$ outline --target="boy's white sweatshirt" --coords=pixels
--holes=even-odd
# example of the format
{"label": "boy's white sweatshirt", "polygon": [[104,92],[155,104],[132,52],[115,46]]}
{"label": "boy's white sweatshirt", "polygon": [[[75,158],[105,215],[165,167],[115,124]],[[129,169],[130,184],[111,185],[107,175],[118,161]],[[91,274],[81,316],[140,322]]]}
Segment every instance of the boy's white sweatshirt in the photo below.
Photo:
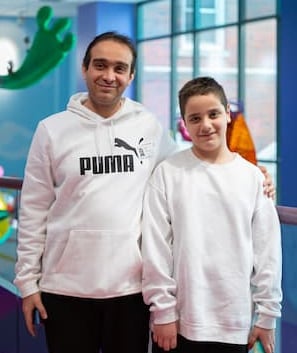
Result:
{"label": "boy's white sweatshirt", "polygon": [[141,292],[142,257],[140,253],[141,219],[143,195],[147,181],[156,164],[174,151],[176,147],[169,134],[163,131],[159,122],[142,105],[127,98],[119,111],[109,118],[103,118],[84,107],[82,103],[88,96],[84,93],[78,93],[71,97],[66,111],[50,116],[39,123],[33,138],[27,161],[21,197],[19,220],[16,274],[15,282],[23,298],[40,290],[47,292],[80,297],[99,298],[115,297]]}
{"label": "boy's white sweatshirt", "polygon": [[144,202],[142,250],[144,263],[143,288],[145,302],[151,306],[152,323],[163,324],[179,320],[179,333],[188,339],[196,341],[212,341],[246,345],[252,321],[260,327],[269,329],[275,327],[276,318],[280,316],[281,304],[281,248],[279,219],[273,202],[263,194],[263,176],[258,168],[237,155],[232,162],[224,164],[209,164],[198,159],[190,149],[176,154],[157,166],[149,183]]}

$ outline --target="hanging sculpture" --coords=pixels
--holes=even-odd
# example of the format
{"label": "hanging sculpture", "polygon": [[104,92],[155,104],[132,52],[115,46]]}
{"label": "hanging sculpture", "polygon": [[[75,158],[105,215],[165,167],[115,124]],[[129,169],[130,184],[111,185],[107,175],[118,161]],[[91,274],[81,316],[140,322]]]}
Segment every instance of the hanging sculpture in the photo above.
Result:
{"label": "hanging sculpture", "polygon": [[9,61],[7,70],[8,72],[7,76],[0,75],[0,88],[9,89],[21,89],[31,85],[43,78],[46,74],[60,63],[67,55],[74,45],[75,41],[74,35],[68,32],[62,39],[61,32],[66,30],[70,27],[71,21],[67,18],[62,18],[54,21],[50,29],[50,23],[53,16],[53,12],[51,7],[45,6],[39,9],[36,17],[38,29],[34,37],[32,45],[20,68],[16,71],[13,70],[13,63]]}

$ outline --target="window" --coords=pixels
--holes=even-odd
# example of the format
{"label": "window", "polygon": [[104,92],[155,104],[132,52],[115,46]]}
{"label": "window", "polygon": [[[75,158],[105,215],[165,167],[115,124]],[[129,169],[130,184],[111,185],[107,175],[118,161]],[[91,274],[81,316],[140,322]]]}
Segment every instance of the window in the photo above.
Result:
{"label": "window", "polygon": [[137,37],[139,40],[149,38],[165,35],[170,35],[171,31],[171,2],[167,0],[161,0],[157,1],[153,1],[147,2],[143,5],[139,5],[138,10]]}
{"label": "window", "polygon": [[[182,28],[189,28],[193,27],[193,19],[195,22],[195,28],[202,29],[215,28],[216,26],[225,22],[225,2],[220,0],[202,0],[194,2],[190,0],[182,0],[180,10],[182,21]],[[223,32],[206,30],[200,42],[200,50],[208,55],[215,51],[223,50],[224,40]],[[180,41],[180,51],[185,54],[186,54],[192,51],[193,43],[192,41]],[[194,16],[194,12],[197,14]]]}
{"label": "window", "polygon": [[[138,98],[142,101],[158,115],[165,126],[170,128],[173,134],[183,147],[185,143],[180,135],[177,124],[179,117],[177,101],[178,91],[186,81],[199,75],[211,75],[223,85],[230,100],[238,102],[245,108],[243,112],[256,146],[259,164],[265,165],[272,176],[276,185],[277,154],[277,25],[276,0],[169,0],[155,1],[144,1],[139,5],[141,28],[147,28],[138,35],[138,45],[142,52],[138,60],[137,83]],[[148,8],[152,16],[143,17],[144,13],[148,14]]]}

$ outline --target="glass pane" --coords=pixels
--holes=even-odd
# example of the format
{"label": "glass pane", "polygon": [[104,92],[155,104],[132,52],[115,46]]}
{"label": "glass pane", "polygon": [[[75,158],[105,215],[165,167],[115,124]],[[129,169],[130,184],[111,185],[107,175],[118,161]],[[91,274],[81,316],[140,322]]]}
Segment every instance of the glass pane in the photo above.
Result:
{"label": "glass pane", "polygon": [[163,0],[161,1],[157,1],[150,3],[146,3],[142,5],[139,5],[138,12],[138,32],[137,30],[138,39],[152,38],[164,35],[170,34],[171,30],[171,0]]}
{"label": "glass pane", "polygon": [[200,0],[196,2],[195,21],[195,25],[197,29],[205,28],[210,27],[214,27],[220,25],[224,25],[230,23],[236,22],[238,18],[238,0],[216,0],[210,1]]}
{"label": "glass pane", "polygon": [[173,2],[174,21],[173,30],[175,33],[183,31],[192,30],[193,28],[193,24],[194,4],[194,0],[177,0]]}
{"label": "glass pane", "polygon": [[139,92],[138,90],[139,99],[144,105],[159,117],[162,124],[165,128],[170,128],[170,76],[171,72],[170,55],[170,41],[167,37],[166,39],[154,40],[140,43],[138,47],[139,56],[138,61],[139,64],[136,73],[139,84],[138,83]]}
{"label": "glass pane", "polygon": [[246,18],[248,19],[266,16],[272,15],[276,14],[276,0],[260,0],[262,1],[256,0],[246,0],[245,3]]}
{"label": "glass pane", "polygon": [[193,55],[194,49],[193,42],[193,33],[189,34],[174,37],[175,48],[179,48],[173,54],[175,57],[175,61],[176,65],[173,67],[173,71],[175,74],[177,85],[177,91],[175,95],[177,99],[179,89],[189,80],[193,77]]}
{"label": "glass pane", "polygon": [[[230,100],[236,101],[238,97],[237,96],[238,89],[237,85],[238,77],[238,59],[237,46],[238,44],[237,27],[229,27],[221,29],[208,31],[204,31],[198,34],[196,38],[197,62],[195,68],[195,76],[212,76],[221,83],[224,87],[227,95]],[[209,38],[215,39],[210,43]]]}
{"label": "glass pane", "polygon": [[194,46],[193,33],[189,34],[174,37],[174,47],[178,49],[173,52],[175,63],[173,66],[173,70],[174,84],[176,81],[176,86],[172,86],[175,88],[173,93],[174,99],[173,103],[174,105],[176,114],[174,123],[176,124],[176,134],[175,138],[181,148],[185,148],[189,146],[189,142],[183,137],[186,137],[186,130],[180,130],[183,129],[178,103],[178,92],[184,84],[188,81],[193,78],[193,60]]}
{"label": "glass pane", "polygon": [[245,111],[249,126],[256,146],[258,160],[276,160],[276,104],[277,98],[276,94],[277,90],[277,68],[276,45],[276,24],[275,20],[267,20],[246,25],[246,46],[245,69]]}

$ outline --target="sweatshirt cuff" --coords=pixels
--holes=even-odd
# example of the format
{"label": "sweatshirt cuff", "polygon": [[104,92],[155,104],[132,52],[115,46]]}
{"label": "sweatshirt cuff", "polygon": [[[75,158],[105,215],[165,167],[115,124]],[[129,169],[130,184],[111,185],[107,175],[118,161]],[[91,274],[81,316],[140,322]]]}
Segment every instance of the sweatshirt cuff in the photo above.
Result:
{"label": "sweatshirt cuff", "polygon": [[255,320],[255,326],[257,326],[261,328],[268,329],[275,329],[276,327],[276,318],[274,317],[261,314],[258,314]]}
{"label": "sweatshirt cuff", "polygon": [[24,298],[28,296],[36,293],[40,291],[40,290],[37,284],[35,283],[23,284],[21,285],[17,283],[14,283],[18,289],[19,292],[21,297]]}
{"label": "sweatshirt cuff", "polygon": [[152,312],[152,323],[155,324],[165,324],[177,321],[178,319],[178,314],[174,307],[166,310],[156,311]]}

